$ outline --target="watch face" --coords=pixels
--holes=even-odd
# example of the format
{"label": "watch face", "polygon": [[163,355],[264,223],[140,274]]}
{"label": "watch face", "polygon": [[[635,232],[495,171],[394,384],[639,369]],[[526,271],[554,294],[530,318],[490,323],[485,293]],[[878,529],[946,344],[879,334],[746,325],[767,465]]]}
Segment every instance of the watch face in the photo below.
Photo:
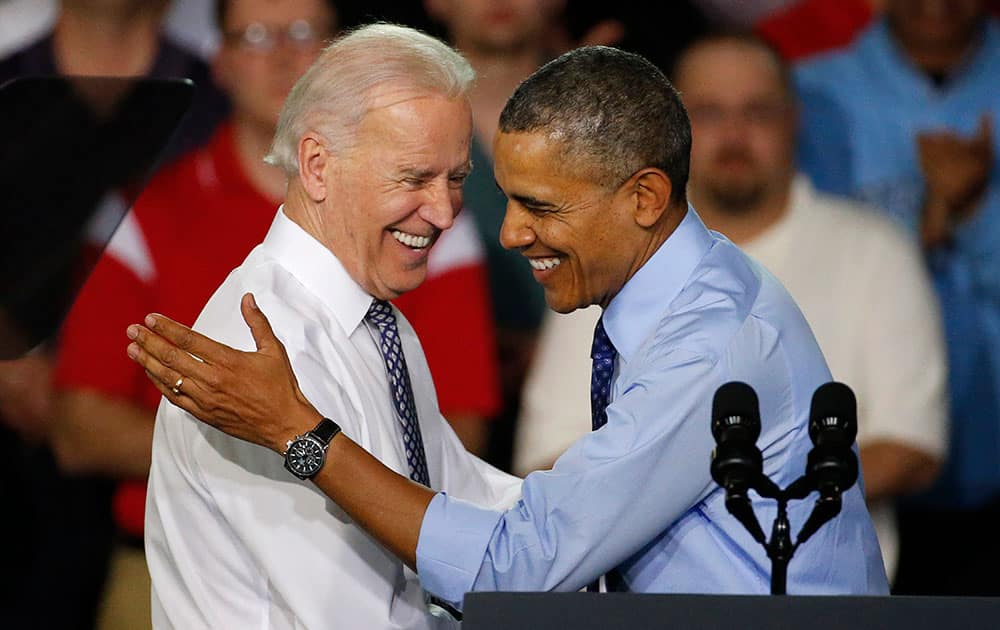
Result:
{"label": "watch face", "polygon": [[322,466],[325,459],[325,450],[319,442],[309,437],[305,437],[293,441],[288,449],[286,457],[286,464],[293,473],[305,477],[312,477]]}

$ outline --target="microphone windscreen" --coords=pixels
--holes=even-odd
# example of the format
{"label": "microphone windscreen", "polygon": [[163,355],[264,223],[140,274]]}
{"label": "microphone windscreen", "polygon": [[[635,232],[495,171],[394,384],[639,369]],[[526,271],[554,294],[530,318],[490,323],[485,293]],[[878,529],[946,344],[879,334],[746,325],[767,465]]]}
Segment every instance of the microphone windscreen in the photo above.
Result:
{"label": "microphone windscreen", "polygon": [[714,395],[712,410],[712,434],[718,442],[728,429],[740,427],[748,433],[748,439],[755,443],[760,433],[759,401],[756,394],[752,387],[743,382],[733,381],[720,386]]}
{"label": "microphone windscreen", "polygon": [[853,392],[847,385],[837,382],[829,382],[820,386],[814,393],[811,404],[809,426],[809,436],[815,443],[819,431],[825,428],[841,429],[851,444],[854,440],[857,432],[857,405],[856,398]]}

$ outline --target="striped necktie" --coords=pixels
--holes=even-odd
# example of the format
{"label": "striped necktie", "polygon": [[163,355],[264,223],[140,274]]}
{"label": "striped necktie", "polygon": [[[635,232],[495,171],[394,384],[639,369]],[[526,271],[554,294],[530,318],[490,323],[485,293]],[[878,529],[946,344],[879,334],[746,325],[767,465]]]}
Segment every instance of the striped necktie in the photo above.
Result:
{"label": "striped necktie", "polygon": [[379,347],[384,361],[394,406],[401,424],[406,457],[409,466],[411,479],[426,486],[430,486],[426,457],[410,380],[401,344],[395,315],[389,302],[375,299],[368,311],[365,318],[378,329],[380,340]]}

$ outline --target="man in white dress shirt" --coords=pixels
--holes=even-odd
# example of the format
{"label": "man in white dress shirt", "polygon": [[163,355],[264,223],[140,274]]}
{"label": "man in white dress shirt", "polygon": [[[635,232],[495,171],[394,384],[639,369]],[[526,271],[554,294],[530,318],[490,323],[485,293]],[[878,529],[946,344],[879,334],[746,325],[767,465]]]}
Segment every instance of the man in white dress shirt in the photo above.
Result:
{"label": "man in white dress shirt", "polygon": [[[429,250],[443,230],[450,228],[461,205],[461,186],[470,168],[471,115],[466,93],[475,74],[462,57],[439,41],[407,28],[377,24],[358,30],[330,46],[296,85],[285,104],[268,160],[288,174],[288,192],[265,239],[219,288],[200,315],[195,328],[230,345],[250,350],[255,344],[240,314],[241,296],[251,291],[286,347],[303,393],[336,417],[343,431],[392,469],[450,495],[501,506],[517,497],[518,481],[469,456],[439,412],[428,366],[413,329],[387,301],[417,287],[425,278]],[[164,400],[157,415],[146,515],[146,549],[153,586],[153,623],[160,628],[426,628],[454,623],[431,606],[415,575],[369,536],[311,484],[298,482],[267,449],[231,438],[202,424]],[[399,382],[384,354],[386,317],[398,323],[390,326],[389,343],[399,338],[413,405],[401,411],[389,387]],[[197,387],[178,381],[175,388]]]}
{"label": "man in white dress shirt", "polygon": [[[892,500],[927,486],[933,480],[945,451],[947,410],[944,351],[938,308],[919,254],[895,225],[851,201],[820,194],[794,168],[795,109],[782,60],[757,40],[737,35],[703,39],[680,55],[674,79],[691,117],[693,139],[689,195],[706,225],[725,234],[779,278],[806,316],[835,379],[847,383],[857,394],[860,454],[867,498],[890,581],[895,571],[898,543]],[[590,366],[588,339],[601,312],[589,309],[568,315],[551,314],[543,325],[535,366],[527,381],[515,449],[515,470],[522,474],[548,466],[562,451],[590,429],[578,419],[586,416]]]}

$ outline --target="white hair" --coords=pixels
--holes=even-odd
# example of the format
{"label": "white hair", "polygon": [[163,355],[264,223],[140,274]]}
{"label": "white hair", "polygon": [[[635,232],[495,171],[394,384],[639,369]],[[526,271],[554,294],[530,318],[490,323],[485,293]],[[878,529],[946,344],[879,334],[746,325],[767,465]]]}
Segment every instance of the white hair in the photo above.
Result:
{"label": "white hair", "polygon": [[316,61],[295,84],[283,105],[270,151],[264,161],[281,168],[292,178],[298,173],[298,141],[308,130],[316,131],[329,143],[331,150],[341,150],[350,145],[357,127],[371,107],[373,95],[379,87],[390,85],[454,98],[468,94],[476,73],[461,55],[443,42],[412,28],[391,24],[379,23],[361,27],[337,39],[323,51]]}

